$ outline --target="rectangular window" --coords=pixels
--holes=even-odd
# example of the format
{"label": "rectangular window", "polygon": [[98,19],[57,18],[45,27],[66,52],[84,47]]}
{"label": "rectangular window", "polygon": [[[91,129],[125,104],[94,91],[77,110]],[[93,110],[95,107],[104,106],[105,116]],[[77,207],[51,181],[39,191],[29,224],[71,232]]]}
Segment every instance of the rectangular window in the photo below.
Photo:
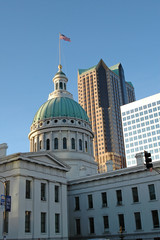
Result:
{"label": "rectangular window", "polygon": [[59,186],[55,185],[55,202],[59,202]]}
{"label": "rectangular window", "polygon": [[75,210],[80,210],[79,197],[75,197]]}
{"label": "rectangular window", "polygon": [[106,192],[102,192],[101,194],[102,198],[102,207],[107,207],[107,193]]}
{"label": "rectangular window", "polygon": [[76,219],[75,221],[76,225],[76,234],[79,235],[81,234],[81,228],[80,223],[80,219]]}
{"label": "rectangular window", "polygon": [[108,216],[103,216],[103,221],[104,227],[104,231],[109,228],[109,223]]}
{"label": "rectangular window", "polygon": [[92,195],[88,195],[88,207],[89,209],[93,208],[93,202]]}
{"label": "rectangular window", "polygon": [[124,232],[125,229],[124,216],[123,214],[119,214],[118,216],[119,222],[119,226]]}
{"label": "rectangular window", "polygon": [[94,234],[94,218],[92,216],[90,219],[89,217],[89,222],[90,234]]}
{"label": "rectangular window", "polygon": [[30,199],[31,197],[31,181],[27,180],[26,181],[26,199]]}
{"label": "rectangular window", "polygon": [[148,185],[149,192],[150,200],[155,200],[156,198],[155,189],[154,184],[150,184],[152,185]]}
{"label": "rectangular window", "polygon": [[46,201],[46,184],[45,183],[41,183],[41,199],[42,201]]}
{"label": "rectangular window", "polygon": [[55,214],[55,233],[60,233],[60,214]]}
{"label": "rectangular window", "polygon": [[135,218],[136,230],[138,230],[142,229],[141,220],[140,212],[135,212],[134,214]]}
{"label": "rectangular window", "polygon": [[152,212],[153,226],[155,228],[159,228],[159,222],[158,211],[157,210],[153,210]]}
{"label": "rectangular window", "polygon": [[45,212],[41,212],[41,233],[45,233],[46,231],[46,213]]}
{"label": "rectangular window", "polygon": [[25,230],[26,234],[27,232],[31,232],[31,212],[29,211],[25,211]]}
{"label": "rectangular window", "polygon": [[117,190],[116,192],[117,198],[117,205],[122,205],[122,191],[121,190]]}
{"label": "rectangular window", "polygon": [[139,202],[138,191],[137,187],[133,187],[132,190],[133,202],[136,203],[134,202]]}

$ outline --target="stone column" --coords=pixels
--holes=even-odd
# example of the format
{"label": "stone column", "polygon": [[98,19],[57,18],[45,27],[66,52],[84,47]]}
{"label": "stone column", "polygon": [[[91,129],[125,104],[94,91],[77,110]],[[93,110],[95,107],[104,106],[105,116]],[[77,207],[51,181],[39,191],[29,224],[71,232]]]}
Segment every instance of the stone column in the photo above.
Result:
{"label": "stone column", "polygon": [[71,149],[71,135],[70,131],[68,131],[67,138],[67,147],[70,152]]}
{"label": "stone column", "polygon": [[53,150],[53,132],[51,130],[50,135],[50,150],[54,151]]}
{"label": "stone column", "polygon": [[39,136],[38,134],[36,138],[37,144],[36,143],[37,148],[36,151],[39,151]]}
{"label": "stone column", "polygon": [[75,141],[76,145],[75,148],[76,146],[76,151],[79,151],[79,145],[78,132],[76,132],[76,137]]}
{"label": "stone column", "polygon": [[82,151],[85,152],[85,134],[83,132],[82,137]]}
{"label": "stone column", "polygon": [[42,135],[42,149],[45,150],[45,137],[43,132]]}

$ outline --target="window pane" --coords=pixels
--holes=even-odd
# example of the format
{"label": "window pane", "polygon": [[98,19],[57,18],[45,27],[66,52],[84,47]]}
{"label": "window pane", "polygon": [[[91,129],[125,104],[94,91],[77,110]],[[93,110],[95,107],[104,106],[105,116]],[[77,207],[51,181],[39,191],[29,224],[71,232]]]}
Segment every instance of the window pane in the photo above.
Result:
{"label": "window pane", "polygon": [[63,85],[61,81],[60,84],[60,89],[63,89]]}
{"label": "window pane", "polygon": [[76,234],[79,235],[81,234],[80,219],[76,219]]}
{"label": "window pane", "polygon": [[46,231],[46,213],[42,212],[41,213],[41,233],[45,233]]}
{"label": "window pane", "polygon": [[58,138],[55,138],[54,141],[54,149],[58,149]]}
{"label": "window pane", "polygon": [[138,194],[138,190],[137,187],[136,187],[132,188],[133,203],[134,202],[139,202]]}
{"label": "window pane", "polygon": [[104,230],[109,228],[109,225],[108,216],[103,216]]}
{"label": "window pane", "polygon": [[41,183],[41,200],[44,201],[46,200],[46,184],[45,183]]}
{"label": "window pane", "polygon": [[83,140],[79,139],[79,150],[82,150],[82,141]]}
{"label": "window pane", "polygon": [[90,234],[93,234],[94,232],[94,218],[89,218],[89,224],[90,230]]}
{"label": "window pane", "polygon": [[60,231],[60,215],[59,214],[55,214],[55,233],[59,233]]}
{"label": "window pane", "polygon": [[85,152],[88,152],[87,140],[86,142],[85,140]]}
{"label": "window pane", "polygon": [[107,196],[106,192],[102,192],[101,194],[102,198],[102,207],[107,207]]}
{"label": "window pane", "polygon": [[92,195],[88,195],[88,206],[89,208],[93,208],[93,202]]}
{"label": "window pane", "polygon": [[30,211],[26,211],[25,214],[25,232],[31,232],[31,225],[30,227],[31,223],[31,212]]}
{"label": "window pane", "polygon": [[159,222],[158,211],[157,210],[153,210],[152,212],[153,226],[155,228],[159,228]]}
{"label": "window pane", "polygon": [[156,199],[155,189],[154,184],[150,184],[152,185],[148,185],[149,192],[150,200],[152,200]]}
{"label": "window pane", "polygon": [[119,227],[122,228],[123,232],[125,230],[124,217],[124,215],[123,214],[119,214],[118,216],[119,220]]}
{"label": "window pane", "polygon": [[75,149],[75,139],[73,138],[72,137],[71,142],[72,149]]}
{"label": "window pane", "polygon": [[26,198],[29,199],[31,198],[31,181],[27,180],[26,181]]}
{"label": "window pane", "polygon": [[46,142],[46,150],[50,150],[50,139],[47,139]]}
{"label": "window pane", "polygon": [[134,212],[135,217],[136,229],[137,230],[143,229],[142,228],[141,223],[141,219],[140,212],[136,212],[135,214]]}
{"label": "window pane", "polygon": [[79,199],[79,197],[75,197],[75,210],[80,210]]}
{"label": "window pane", "polygon": [[59,186],[56,185],[55,188],[55,202],[59,202]]}
{"label": "window pane", "polygon": [[122,194],[121,190],[117,190],[116,192],[117,196],[117,205],[122,205]]}
{"label": "window pane", "polygon": [[63,138],[63,149],[67,149],[67,139],[65,138]]}

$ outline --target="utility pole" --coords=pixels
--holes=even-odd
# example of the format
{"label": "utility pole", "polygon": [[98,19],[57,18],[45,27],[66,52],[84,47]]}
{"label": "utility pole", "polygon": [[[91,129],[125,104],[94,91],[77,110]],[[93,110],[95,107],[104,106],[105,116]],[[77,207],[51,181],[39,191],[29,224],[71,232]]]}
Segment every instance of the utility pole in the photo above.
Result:
{"label": "utility pole", "polygon": [[[4,185],[4,205],[3,220],[3,240],[6,240],[6,233],[5,229],[6,219],[6,183],[7,179],[4,177],[0,176],[0,182]],[[3,182],[1,179],[4,179]]]}

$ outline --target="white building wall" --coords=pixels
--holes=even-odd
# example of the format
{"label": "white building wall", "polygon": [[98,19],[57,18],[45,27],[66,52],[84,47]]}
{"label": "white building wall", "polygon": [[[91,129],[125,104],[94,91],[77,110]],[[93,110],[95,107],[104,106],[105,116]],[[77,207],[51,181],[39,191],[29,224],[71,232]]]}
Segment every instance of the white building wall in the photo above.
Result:
{"label": "white building wall", "polygon": [[[69,234],[73,240],[80,238],[80,239],[91,238],[96,238],[119,239],[119,233],[120,227],[119,225],[118,214],[124,214],[125,229],[124,233],[125,239],[136,239],[140,238],[145,239],[153,239],[156,237],[160,236],[160,226],[154,229],[153,224],[151,210],[157,210],[159,215],[159,223],[160,221],[160,175],[154,171],[152,173],[145,170],[143,166],[142,167],[132,168],[131,167],[129,172],[127,169],[115,171],[107,174],[102,174],[98,176],[85,178],[74,181],[75,180],[69,182],[68,192],[69,212]],[[142,229],[136,231],[134,212],[140,212],[141,216]],[[148,186],[150,184],[154,184],[156,195],[156,200],[150,200]],[[94,217],[95,234],[89,234],[89,217]],[[79,218],[81,222],[81,235],[77,236],[75,226],[75,218]],[[132,188],[137,186],[138,190],[139,202],[133,203]],[[106,191],[107,195],[107,200],[108,204],[107,207],[102,207],[102,202],[101,193]],[[117,201],[116,190],[122,190],[122,205],[118,206]],[[88,209],[88,194],[92,194],[93,198],[93,209]],[[106,214],[109,218],[109,228],[104,230],[103,218]],[[75,197],[79,196],[80,204],[80,211],[75,211]]]}
{"label": "white building wall", "polygon": [[[66,168],[57,169],[57,162],[51,161],[49,167],[47,165],[47,157],[41,156],[37,162],[36,158],[39,154],[38,152],[33,158],[35,160],[27,159],[26,154],[25,156],[26,160],[22,160],[22,156],[14,161],[9,162],[5,165],[0,164],[0,176],[5,172],[5,177],[10,183],[11,208],[11,212],[9,212],[9,221],[8,228],[7,239],[20,239],[18,240],[27,239],[37,239],[39,238],[55,240],[58,239],[68,240],[68,230],[67,201],[67,187],[66,174],[64,170]],[[29,233],[25,231],[25,211],[31,211],[31,223],[30,221],[31,230]],[[46,213],[46,233],[41,233],[41,212]],[[60,214],[60,232],[58,233],[55,232],[55,215],[56,213]],[[30,199],[26,199],[26,180],[31,180],[31,195]],[[41,183],[46,183],[46,200],[42,201],[41,198]],[[3,233],[3,213],[1,210],[0,215],[0,239],[2,239]],[[55,202],[55,185],[59,186],[59,202]],[[4,193],[3,187],[1,182],[0,189],[0,195]],[[17,155],[15,154],[14,159]]]}

